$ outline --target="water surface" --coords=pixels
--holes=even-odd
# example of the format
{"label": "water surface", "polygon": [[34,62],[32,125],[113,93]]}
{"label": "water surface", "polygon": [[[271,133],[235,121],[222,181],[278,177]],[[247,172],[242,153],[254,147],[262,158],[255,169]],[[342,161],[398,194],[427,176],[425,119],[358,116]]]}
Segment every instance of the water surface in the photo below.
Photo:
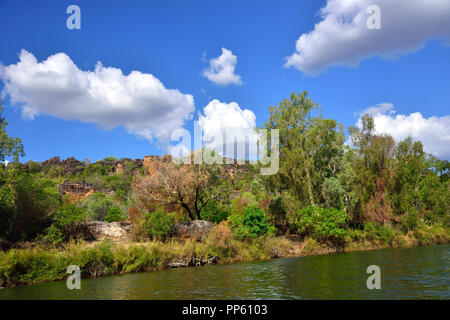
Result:
{"label": "water surface", "polygon": [[[152,272],[119,275],[90,279],[81,279],[81,290],[68,290],[65,281],[54,282],[24,287],[11,288],[0,290],[0,299],[450,299],[449,277],[450,263],[450,245],[440,246],[390,249],[329,255],[282,259],[245,263],[165,270]],[[381,269],[381,290],[368,290],[365,282],[369,276],[366,272],[368,265],[378,265]]]}

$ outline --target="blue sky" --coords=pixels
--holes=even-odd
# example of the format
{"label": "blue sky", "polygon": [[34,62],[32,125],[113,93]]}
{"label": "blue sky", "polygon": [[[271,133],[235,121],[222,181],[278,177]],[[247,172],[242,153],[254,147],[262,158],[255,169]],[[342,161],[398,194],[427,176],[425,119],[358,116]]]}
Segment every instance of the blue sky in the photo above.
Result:
{"label": "blue sky", "polygon": [[[236,102],[233,111],[249,110],[254,113],[256,125],[261,126],[268,117],[268,106],[274,105],[294,92],[308,91],[311,98],[322,106],[324,116],[335,119],[347,127],[358,122],[358,113],[372,106],[381,128],[397,137],[403,137],[406,133],[426,135],[426,149],[444,158],[449,158],[450,62],[450,46],[445,45],[450,33],[450,26],[438,19],[450,20],[448,16],[435,18],[432,13],[422,19],[411,22],[411,30],[406,32],[394,23],[396,13],[400,20],[402,15],[391,10],[383,16],[383,10],[390,7],[380,0],[383,34],[374,40],[362,37],[349,44],[335,36],[328,46],[310,39],[300,50],[315,56],[324,55],[318,74],[303,62],[286,67],[286,58],[296,54],[296,41],[304,34],[315,32],[317,36],[324,36],[317,24],[326,23],[334,14],[339,15],[339,0],[321,1],[171,1],[0,1],[0,24],[1,36],[0,63],[5,67],[18,64],[20,52],[24,49],[36,58],[38,63],[57,53],[65,53],[81,71],[93,71],[98,61],[105,67],[119,68],[126,77],[133,70],[156,77],[166,89],[177,89],[182,95],[192,95],[195,111],[183,108],[196,119],[205,113],[204,108],[215,98],[226,108],[230,108],[229,103]],[[85,115],[68,112],[67,121],[60,111],[53,113],[44,105],[30,105],[40,112],[31,120],[24,117],[21,107],[33,101],[49,101],[52,97],[30,97],[36,90],[27,91],[28,95],[18,93],[16,104],[11,101],[11,87],[26,90],[11,77],[4,76],[0,83],[3,94],[4,115],[8,122],[8,134],[22,138],[26,154],[24,161],[31,160],[42,161],[53,156],[100,159],[113,155],[117,157],[141,158],[145,155],[166,153],[166,141],[155,132],[151,139],[119,124],[121,119],[114,119],[112,128],[104,128],[97,122],[87,124]],[[222,48],[229,50],[236,59],[234,73],[240,76],[242,84],[216,84],[202,74],[210,65],[210,60],[222,55]],[[69,30],[66,26],[66,8],[73,3],[81,8],[81,30]],[[192,120],[180,115],[183,128],[192,130]],[[391,41],[393,36],[399,37],[411,37],[411,43]],[[365,48],[364,41],[370,41],[372,48],[365,51],[359,48]],[[319,14],[320,9],[328,6],[328,13]],[[343,47],[349,50],[342,53],[345,59],[338,55]],[[218,119],[205,115],[205,121]],[[147,108],[154,108],[150,100]],[[444,7],[450,2],[442,0]],[[358,29],[357,16],[353,16]],[[395,27],[398,33],[388,30]],[[10,89],[4,85],[9,81]]]}

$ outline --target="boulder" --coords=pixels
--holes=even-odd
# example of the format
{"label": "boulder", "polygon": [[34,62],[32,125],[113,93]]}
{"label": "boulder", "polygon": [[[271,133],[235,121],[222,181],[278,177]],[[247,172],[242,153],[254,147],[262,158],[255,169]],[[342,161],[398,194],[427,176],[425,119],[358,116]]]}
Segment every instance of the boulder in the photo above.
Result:
{"label": "boulder", "polygon": [[89,221],[85,223],[90,233],[96,240],[109,239],[122,240],[124,241],[129,240],[129,234],[131,227],[130,223],[122,222],[113,222],[109,223],[104,221]]}
{"label": "boulder", "polygon": [[181,239],[191,238],[197,240],[205,240],[214,226],[214,224],[210,222],[201,220],[195,220],[187,223],[177,224],[174,227],[173,235]]}

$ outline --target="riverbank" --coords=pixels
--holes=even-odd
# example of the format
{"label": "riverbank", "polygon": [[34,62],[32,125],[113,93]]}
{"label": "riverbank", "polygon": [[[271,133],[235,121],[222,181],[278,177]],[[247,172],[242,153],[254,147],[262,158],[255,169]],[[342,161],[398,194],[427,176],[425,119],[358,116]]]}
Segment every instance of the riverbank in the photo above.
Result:
{"label": "riverbank", "polygon": [[231,263],[280,258],[330,254],[346,252],[370,250],[388,248],[420,246],[442,244],[449,244],[448,231],[441,227],[430,226],[426,229],[406,234],[396,234],[394,238],[386,238],[381,235],[366,234],[356,232],[348,234],[343,245],[335,246],[319,242],[311,238],[301,239],[296,236],[287,236],[259,238],[251,241],[239,241],[234,239],[227,243],[214,242],[210,238],[203,242],[174,240],[163,242],[156,241],[142,242],[115,243],[110,240],[91,243],[82,241],[69,243],[59,248],[37,245],[30,247],[12,249],[6,252],[0,251],[0,287],[9,287],[29,285],[45,282],[60,280],[67,278],[66,270],[69,265],[78,265],[82,273],[82,277],[91,278],[107,275],[158,270],[173,267],[185,267],[216,263]]}

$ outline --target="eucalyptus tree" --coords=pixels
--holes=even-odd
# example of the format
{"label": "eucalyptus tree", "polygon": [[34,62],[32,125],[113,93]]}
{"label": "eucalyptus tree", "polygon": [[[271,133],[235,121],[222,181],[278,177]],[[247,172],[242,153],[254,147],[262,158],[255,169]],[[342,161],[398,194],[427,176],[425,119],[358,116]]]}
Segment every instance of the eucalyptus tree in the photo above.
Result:
{"label": "eucalyptus tree", "polygon": [[270,187],[278,193],[288,191],[299,199],[302,205],[321,205],[324,201],[321,190],[323,182],[328,178],[335,176],[340,169],[340,165],[343,154],[343,145],[345,138],[342,125],[331,119],[324,119],[320,114],[320,107],[308,97],[308,93],[305,91],[297,95],[292,93],[290,99],[285,99],[276,106],[269,107],[270,116],[264,127],[268,129],[279,129],[280,167],[278,174],[267,178]]}

